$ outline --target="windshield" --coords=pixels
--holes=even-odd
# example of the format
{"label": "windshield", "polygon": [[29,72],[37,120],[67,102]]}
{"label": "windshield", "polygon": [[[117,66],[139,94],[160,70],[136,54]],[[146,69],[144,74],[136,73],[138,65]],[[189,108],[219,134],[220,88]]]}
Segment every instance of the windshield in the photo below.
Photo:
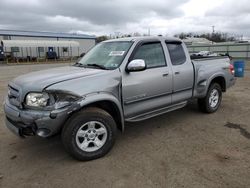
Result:
{"label": "windshield", "polygon": [[98,68],[109,69],[115,69],[120,66],[127,52],[132,44],[132,42],[128,41],[119,41],[115,42],[107,42],[101,43],[97,45],[86,54],[77,64],[81,66],[88,67]]}

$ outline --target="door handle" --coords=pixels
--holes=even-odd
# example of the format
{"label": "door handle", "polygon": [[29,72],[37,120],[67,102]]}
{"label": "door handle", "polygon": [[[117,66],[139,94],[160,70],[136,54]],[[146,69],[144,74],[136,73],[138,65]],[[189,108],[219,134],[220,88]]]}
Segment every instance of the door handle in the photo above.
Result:
{"label": "door handle", "polygon": [[181,73],[178,71],[175,72],[176,75]]}
{"label": "door handle", "polygon": [[169,73],[165,73],[161,76],[165,77],[169,75]]}

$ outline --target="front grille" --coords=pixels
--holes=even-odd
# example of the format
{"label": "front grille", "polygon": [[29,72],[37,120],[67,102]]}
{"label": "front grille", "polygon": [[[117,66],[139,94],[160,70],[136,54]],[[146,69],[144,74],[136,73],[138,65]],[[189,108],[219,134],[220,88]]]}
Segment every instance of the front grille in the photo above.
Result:
{"label": "front grille", "polygon": [[21,102],[20,101],[20,93],[18,89],[14,87],[9,85],[8,88],[9,89],[8,92],[8,97],[10,104],[11,104],[17,107],[20,107]]}

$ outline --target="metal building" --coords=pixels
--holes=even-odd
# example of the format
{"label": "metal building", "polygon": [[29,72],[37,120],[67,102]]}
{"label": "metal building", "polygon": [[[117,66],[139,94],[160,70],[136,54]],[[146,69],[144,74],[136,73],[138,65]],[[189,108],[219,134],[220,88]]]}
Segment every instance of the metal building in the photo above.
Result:
{"label": "metal building", "polygon": [[55,33],[51,32],[24,31],[10,30],[0,30],[0,39],[1,43],[0,46],[2,51],[1,54],[4,54],[5,59],[9,60],[20,61],[41,61],[49,59],[66,59],[78,57],[82,54],[87,52],[91,48],[95,45],[96,37],[94,36],[82,34]]}

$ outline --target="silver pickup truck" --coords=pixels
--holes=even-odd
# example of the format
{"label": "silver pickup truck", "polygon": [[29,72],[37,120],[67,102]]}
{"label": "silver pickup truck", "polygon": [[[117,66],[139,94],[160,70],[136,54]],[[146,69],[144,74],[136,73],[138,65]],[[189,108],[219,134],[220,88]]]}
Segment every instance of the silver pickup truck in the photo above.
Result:
{"label": "silver pickup truck", "polygon": [[66,150],[75,158],[81,160],[92,160],[105,155],[112,147],[115,141],[117,129],[123,131],[125,122],[137,122],[184,107],[190,99],[197,98],[200,109],[204,112],[210,113],[214,112],[219,108],[222,98],[222,93],[235,83],[234,70],[228,57],[213,57],[191,60],[185,44],[180,39],[159,37],[142,37],[138,38],[129,38],[110,40],[100,43],[92,49],[78,62],[71,66],[64,67],[35,72],[18,77],[8,84],[8,94],[4,106],[6,117],[6,124],[9,129],[21,137],[36,135],[42,137],[48,137],[61,132],[62,142]]}

